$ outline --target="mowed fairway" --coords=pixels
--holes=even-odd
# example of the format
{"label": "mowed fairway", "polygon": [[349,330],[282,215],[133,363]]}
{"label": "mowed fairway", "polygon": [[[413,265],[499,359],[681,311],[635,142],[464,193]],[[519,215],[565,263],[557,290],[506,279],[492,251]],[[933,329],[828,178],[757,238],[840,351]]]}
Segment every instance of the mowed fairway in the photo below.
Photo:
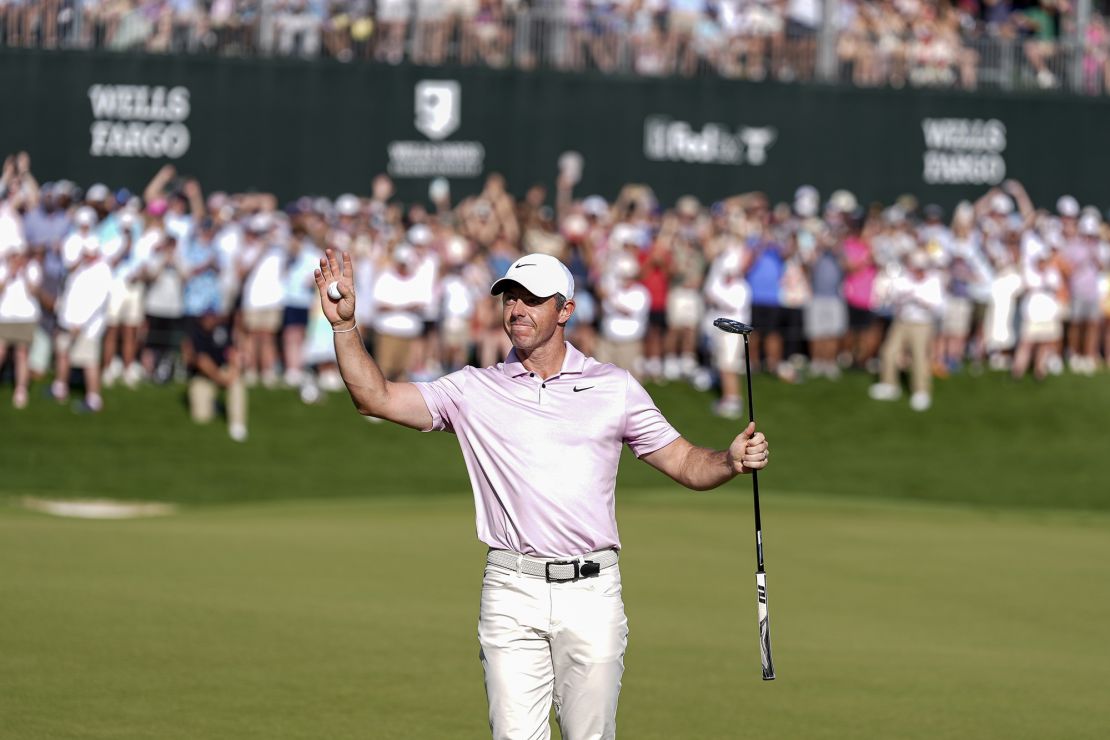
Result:
{"label": "mowed fairway", "polygon": [[[115,413],[88,420],[40,403],[31,417],[0,411],[0,732],[1,738],[480,738],[488,736],[475,630],[483,548],[473,537],[473,510],[453,439],[361,423],[336,398],[325,408],[305,409],[288,394],[254,394],[252,442],[238,449],[215,428],[197,429],[186,422],[172,390],[114,395]],[[746,479],[711,494],[686,493],[632,460],[624,462],[617,508],[625,550],[621,564],[631,631],[619,723],[624,738],[1104,738],[1110,723],[1110,515],[1105,510],[1107,465],[1096,454],[1099,411],[1074,379],[1017,389],[992,379],[968,382],[963,396],[925,416],[859,401],[862,378],[843,383],[756,387],[777,463],[761,480],[777,681],[760,681],[754,590],[750,487]],[[48,517],[18,507],[21,496],[68,493],[184,503],[174,517],[126,521],[89,521]],[[706,396],[669,388],[652,389],[664,410],[696,441],[723,443],[733,425],[705,416]],[[1106,382],[1086,387],[1104,402]],[[1051,458],[1072,455],[1059,472]]]}

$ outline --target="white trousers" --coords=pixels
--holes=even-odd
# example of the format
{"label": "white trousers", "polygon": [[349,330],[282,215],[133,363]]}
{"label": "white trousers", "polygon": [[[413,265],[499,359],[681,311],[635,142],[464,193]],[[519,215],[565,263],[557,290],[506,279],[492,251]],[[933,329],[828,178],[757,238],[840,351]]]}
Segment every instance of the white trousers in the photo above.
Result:
{"label": "white trousers", "polygon": [[619,565],[604,569],[598,576],[565,583],[553,583],[494,565],[485,566],[479,624],[480,655],[484,670],[493,740],[546,740],[550,737],[549,714],[553,704],[564,740],[607,740],[615,738],[617,705],[624,665],[623,659],[627,642],[627,623],[622,598]]}

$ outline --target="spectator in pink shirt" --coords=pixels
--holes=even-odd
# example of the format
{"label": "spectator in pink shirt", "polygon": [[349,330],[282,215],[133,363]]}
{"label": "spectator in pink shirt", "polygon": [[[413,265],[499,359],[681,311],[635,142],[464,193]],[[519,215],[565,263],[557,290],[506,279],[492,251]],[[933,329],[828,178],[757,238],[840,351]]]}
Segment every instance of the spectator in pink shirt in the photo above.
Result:
{"label": "spectator in pink shirt", "polygon": [[850,231],[843,241],[842,248],[845,271],[843,286],[844,299],[847,305],[849,330],[846,339],[857,366],[864,367],[876,356],[882,337],[882,326],[873,309],[873,290],[877,271],[870,244],[861,231],[859,222],[850,222]]}

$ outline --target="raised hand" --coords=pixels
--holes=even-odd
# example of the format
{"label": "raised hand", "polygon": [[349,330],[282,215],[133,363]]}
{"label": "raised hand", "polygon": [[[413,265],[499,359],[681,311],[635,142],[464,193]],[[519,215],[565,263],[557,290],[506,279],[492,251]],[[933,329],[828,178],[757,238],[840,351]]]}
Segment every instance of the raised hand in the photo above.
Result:
{"label": "raised hand", "polygon": [[747,473],[767,467],[769,456],[769,449],[767,441],[763,434],[755,431],[755,422],[750,422],[744,430],[734,440],[728,449],[729,459],[737,473]]}
{"label": "raised hand", "polygon": [[[333,249],[327,248],[318,268],[314,272],[315,282],[317,286],[324,315],[335,329],[346,329],[354,326],[355,306],[355,294],[353,284],[353,268],[349,252],[344,252],[338,259]],[[328,287],[331,282],[336,282],[341,297],[337,302],[328,295]]]}

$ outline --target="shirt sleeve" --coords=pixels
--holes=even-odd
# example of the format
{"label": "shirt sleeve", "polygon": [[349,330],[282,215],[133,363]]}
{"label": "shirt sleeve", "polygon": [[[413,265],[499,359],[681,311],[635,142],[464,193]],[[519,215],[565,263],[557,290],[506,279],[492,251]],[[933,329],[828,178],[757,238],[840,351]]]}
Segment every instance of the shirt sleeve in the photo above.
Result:
{"label": "shirt sleeve", "polygon": [[665,418],[656,406],[646,391],[630,374],[627,373],[625,425],[623,436],[623,440],[638,458],[642,457],[666,446],[681,436]]}
{"label": "shirt sleeve", "polygon": [[421,394],[432,417],[432,426],[422,431],[446,431],[454,433],[456,424],[460,417],[463,396],[467,372],[467,367],[430,382],[418,382],[414,384]]}

